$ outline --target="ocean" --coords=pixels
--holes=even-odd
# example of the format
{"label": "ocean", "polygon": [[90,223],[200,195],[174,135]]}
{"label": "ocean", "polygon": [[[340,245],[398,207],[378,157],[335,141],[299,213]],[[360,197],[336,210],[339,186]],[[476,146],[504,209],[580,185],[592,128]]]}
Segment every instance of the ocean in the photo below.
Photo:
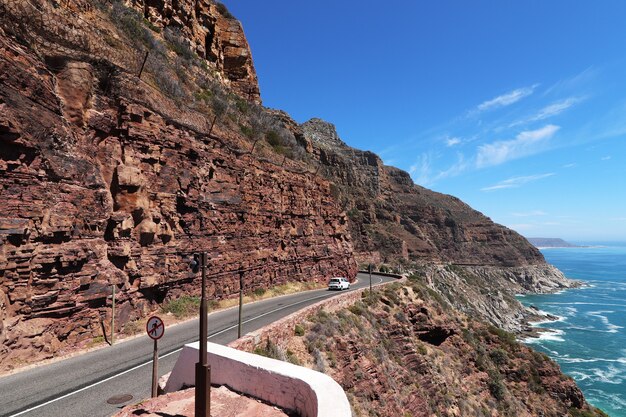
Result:
{"label": "ocean", "polygon": [[565,373],[573,377],[584,393],[587,400],[613,417],[626,417],[626,243],[621,244],[611,243],[601,244],[595,243],[593,247],[577,248],[550,248],[541,250],[548,262],[556,266],[569,278],[581,280],[590,285],[582,288],[566,290],[556,294],[519,296],[519,300],[526,305],[533,305],[543,311],[560,317],[557,322],[538,322],[533,325],[554,329],[553,333],[545,334],[539,339],[525,339],[526,343],[543,352],[558,362]]}

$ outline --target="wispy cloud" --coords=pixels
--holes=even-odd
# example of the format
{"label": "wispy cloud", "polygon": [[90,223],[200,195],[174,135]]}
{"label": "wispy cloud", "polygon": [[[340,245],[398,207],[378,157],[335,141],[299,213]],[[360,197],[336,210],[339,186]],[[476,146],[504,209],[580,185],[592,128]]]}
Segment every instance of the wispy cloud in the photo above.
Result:
{"label": "wispy cloud", "polygon": [[544,141],[552,137],[561,127],[551,124],[539,129],[528,131],[524,131],[518,134],[514,140],[499,141],[479,146],[476,161],[477,168],[481,168],[489,166],[498,165],[513,159],[516,159],[536,153],[540,150],[539,146]]}
{"label": "wispy cloud", "polygon": [[521,212],[511,213],[512,216],[517,217],[530,217],[541,216],[545,216],[548,214],[547,213],[541,210],[531,210],[533,211],[525,212]]}
{"label": "wispy cloud", "polygon": [[431,185],[432,182],[431,175],[432,155],[428,153],[423,153],[417,160],[414,164],[409,167],[409,173],[415,182],[415,183],[420,185],[425,186]]}
{"label": "wispy cloud", "polygon": [[476,109],[477,111],[481,112],[511,105],[528,96],[533,93],[538,84],[528,87],[516,89],[507,93],[486,101],[478,105]]}
{"label": "wispy cloud", "polygon": [[584,101],[587,97],[571,97],[552,103],[540,109],[533,115],[514,122],[508,126],[512,127],[524,124],[547,119],[559,115],[572,107]]}
{"label": "wispy cloud", "polygon": [[562,166],[564,167],[562,168],[573,168],[577,166],[577,164],[575,163],[570,163]]}
{"label": "wispy cloud", "polygon": [[452,147],[462,143],[462,140],[460,138],[456,137],[449,137],[445,139],[445,143],[447,147]]}
{"label": "wispy cloud", "polygon": [[613,157],[609,156],[605,156],[601,158],[602,161],[606,161],[611,159]]}
{"label": "wispy cloud", "polygon": [[545,173],[547,174],[542,174],[526,176],[515,177],[504,180],[494,185],[482,188],[480,190],[486,192],[499,190],[501,189],[518,188],[528,183],[550,177],[556,175],[553,173]]}

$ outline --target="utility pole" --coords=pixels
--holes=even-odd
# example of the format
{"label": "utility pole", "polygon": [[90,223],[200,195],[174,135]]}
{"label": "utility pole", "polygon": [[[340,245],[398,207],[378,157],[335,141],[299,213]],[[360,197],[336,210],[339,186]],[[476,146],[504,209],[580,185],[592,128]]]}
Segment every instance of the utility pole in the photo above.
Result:
{"label": "utility pole", "polygon": [[195,391],[195,417],[210,417],[210,367],[207,361],[207,339],[208,335],[207,322],[207,315],[208,311],[206,291],[206,270],[207,256],[206,252],[202,252],[200,259],[200,265],[202,277],[201,303],[200,306],[200,337],[199,342],[200,346],[199,355],[199,360],[196,364],[195,375],[196,382]]}
{"label": "utility pole", "polygon": [[368,265],[369,277],[369,292],[370,298],[372,295],[372,272],[373,266],[371,263]]}
{"label": "utility pole", "polygon": [[243,286],[244,282],[243,277],[243,271],[241,267],[239,269],[239,282],[240,286],[239,297],[239,302],[238,323],[238,339],[241,338],[242,328],[242,321],[243,299]]}

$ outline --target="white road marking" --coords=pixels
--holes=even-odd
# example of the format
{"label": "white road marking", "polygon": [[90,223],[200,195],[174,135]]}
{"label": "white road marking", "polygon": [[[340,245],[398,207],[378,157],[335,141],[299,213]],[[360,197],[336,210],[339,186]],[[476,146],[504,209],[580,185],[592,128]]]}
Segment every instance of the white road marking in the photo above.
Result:
{"label": "white road marking", "polygon": [[[96,382],[72,392],[66,394],[20,412],[9,416],[10,417],[15,417],[20,416],[48,405],[61,400],[99,385],[138,369],[152,363],[152,360],[150,360],[102,380]],[[329,294],[325,294],[319,296],[307,299],[278,308],[251,318],[242,322],[242,325],[263,317],[299,304],[318,299],[327,297]],[[236,324],[208,336],[208,339],[219,335],[233,329],[237,328],[238,325]],[[163,358],[179,352],[184,348],[180,348],[158,357]],[[383,278],[379,278],[378,284],[383,282]]]}

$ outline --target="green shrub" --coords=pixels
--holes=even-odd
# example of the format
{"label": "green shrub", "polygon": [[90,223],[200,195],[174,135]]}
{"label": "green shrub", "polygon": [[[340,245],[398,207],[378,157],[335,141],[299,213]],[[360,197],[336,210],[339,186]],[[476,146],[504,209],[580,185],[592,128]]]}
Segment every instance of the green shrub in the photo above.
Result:
{"label": "green shrub", "polygon": [[489,355],[491,359],[496,365],[501,366],[507,363],[508,361],[508,356],[506,351],[502,349],[493,349],[489,354]]}
{"label": "green shrub", "polygon": [[218,1],[219,2],[216,2],[217,9],[220,14],[226,18],[231,19],[235,19],[235,18],[224,4]]}
{"label": "green shrub", "polygon": [[254,291],[254,295],[259,297],[263,296],[266,292],[266,289],[264,288],[256,288]]}
{"label": "green shrub", "polygon": [[501,374],[497,371],[493,370],[489,370],[488,373],[489,377],[488,386],[490,392],[495,399],[499,401],[503,400],[505,393],[506,389],[502,381]]}
{"label": "green shrub", "polygon": [[162,312],[173,314],[177,319],[188,317],[199,313],[200,302],[200,298],[195,296],[189,296],[185,295],[177,299],[168,301],[162,305]]}
{"label": "green shrub", "polygon": [[366,311],[365,305],[362,302],[358,301],[356,303],[348,307],[348,310],[354,314],[360,316],[364,315]]}
{"label": "green shrub", "polygon": [[195,53],[191,50],[189,45],[186,39],[181,33],[179,29],[169,27],[165,29],[163,34],[171,50],[173,50],[177,55],[181,57],[187,61],[192,61],[196,57]]}
{"label": "green shrub", "polygon": [[276,147],[282,145],[282,140],[281,142],[280,137],[278,134],[275,130],[270,130],[272,131],[267,132],[265,136],[266,141],[273,147]]}
{"label": "green shrub", "polygon": [[210,90],[202,88],[194,94],[194,96],[198,101],[202,101],[206,103],[210,103],[212,98],[213,94]]}
{"label": "green shrub", "polygon": [[303,336],[305,332],[305,330],[303,326],[299,324],[297,324],[294,329],[294,334],[297,336]]}
{"label": "green shrub", "polygon": [[240,129],[243,134],[248,137],[251,138],[254,136],[254,132],[252,128],[248,126],[241,124],[240,125]]}

